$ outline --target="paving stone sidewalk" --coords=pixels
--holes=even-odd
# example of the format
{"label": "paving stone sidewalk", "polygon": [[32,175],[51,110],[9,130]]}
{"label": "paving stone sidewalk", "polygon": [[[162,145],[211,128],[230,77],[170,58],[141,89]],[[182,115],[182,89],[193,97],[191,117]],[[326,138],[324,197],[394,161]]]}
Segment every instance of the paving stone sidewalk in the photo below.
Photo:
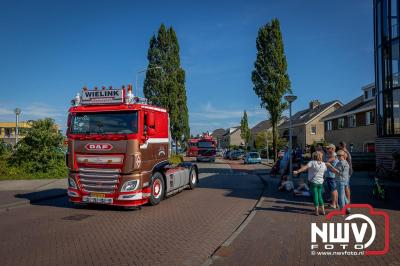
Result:
{"label": "paving stone sidewalk", "polygon": [[[398,183],[387,189],[390,194],[391,198],[388,202],[378,202],[371,198],[372,182],[366,173],[360,173],[352,179],[352,196],[353,203],[370,203],[375,209],[387,211],[390,218],[390,249],[388,254],[381,256],[321,256],[311,255],[311,222],[326,222],[326,216],[314,216],[313,207],[310,197],[296,197],[287,192],[279,192],[277,188],[279,180],[266,175],[262,176],[267,185],[260,207],[256,208],[255,215],[246,227],[230,245],[217,250],[213,257],[212,265],[400,265],[400,212],[399,197],[400,187]],[[374,220],[377,227],[377,241],[383,246],[384,237],[378,233],[384,231],[383,222]]]}

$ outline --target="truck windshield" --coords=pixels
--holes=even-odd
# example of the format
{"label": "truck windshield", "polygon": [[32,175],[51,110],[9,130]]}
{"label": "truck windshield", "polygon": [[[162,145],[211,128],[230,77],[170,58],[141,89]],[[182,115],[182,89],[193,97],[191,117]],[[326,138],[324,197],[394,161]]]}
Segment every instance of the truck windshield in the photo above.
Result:
{"label": "truck windshield", "polygon": [[209,141],[201,141],[197,143],[198,148],[213,148],[213,142]]}
{"label": "truck windshield", "polygon": [[75,134],[128,134],[137,133],[138,128],[138,115],[137,111],[119,112],[112,112],[90,113],[78,113],[74,114],[71,120],[70,133]]}

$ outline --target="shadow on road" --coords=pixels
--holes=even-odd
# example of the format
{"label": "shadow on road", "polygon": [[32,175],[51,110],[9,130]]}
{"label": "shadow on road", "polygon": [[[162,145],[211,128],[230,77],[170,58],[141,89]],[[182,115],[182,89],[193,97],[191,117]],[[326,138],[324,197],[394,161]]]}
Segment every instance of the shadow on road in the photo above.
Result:
{"label": "shadow on road", "polygon": [[27,199],[31,204],[39,202],[44,200],[57,198],[62,197],[67,195],[67,190],[65,189],[55,188],[57,189],[50,189],[26,193],[20,193],[15,195],[16,198]]}
{"label": "shadow on road", "polygon": [[[224,190],[224,196],[228,197],[245,198],[245,199],[258,200],[262,194],[263,188],[263,184],[258,176],[249,174],[242,172],[233,172],[229,169],[221,168],[200,168],[200,173],[206,175],[204,178],[201,178],[195,191],[200,191],[203,189],[207,189]],[[15,197],[28,199],[32,205],[47,206],[63,208],[74,208],[97,209],[115,211],[119,211],[124,208],[114,206],[90,204],[89,205],[75,206],[71,203],[68,200],[65,189],[50,189],[41,191],[15,195]],[[170,199],[173,200],[173,195]]]}

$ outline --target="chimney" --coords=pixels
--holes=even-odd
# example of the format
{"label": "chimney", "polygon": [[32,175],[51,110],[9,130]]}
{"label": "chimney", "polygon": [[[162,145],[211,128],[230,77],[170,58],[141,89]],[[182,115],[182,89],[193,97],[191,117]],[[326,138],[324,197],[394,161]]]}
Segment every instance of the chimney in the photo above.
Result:
{"label": "chimney", "polygon": [[309,104],[309,108],[312,109],[314,109],[320,105],[320,102],[317,100],[312,100]]}

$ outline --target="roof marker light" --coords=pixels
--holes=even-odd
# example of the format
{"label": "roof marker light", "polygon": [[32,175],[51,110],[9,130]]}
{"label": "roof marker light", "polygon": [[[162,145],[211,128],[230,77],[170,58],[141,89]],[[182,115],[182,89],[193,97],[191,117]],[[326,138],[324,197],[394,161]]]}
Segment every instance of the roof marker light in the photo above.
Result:
{"label": "roof marker light", "polygon": [[74,106],[79,106],[81,99],[80,93],[77,93],[74,100],[71,101],[71,104],[72,102]]}
{"label": "roof marker light", "polygon": [[127,94],[125,98],[125,102],[128,103],[126,104],[133,103],[134,96],[132,92],[132,85],[128,85]]}

